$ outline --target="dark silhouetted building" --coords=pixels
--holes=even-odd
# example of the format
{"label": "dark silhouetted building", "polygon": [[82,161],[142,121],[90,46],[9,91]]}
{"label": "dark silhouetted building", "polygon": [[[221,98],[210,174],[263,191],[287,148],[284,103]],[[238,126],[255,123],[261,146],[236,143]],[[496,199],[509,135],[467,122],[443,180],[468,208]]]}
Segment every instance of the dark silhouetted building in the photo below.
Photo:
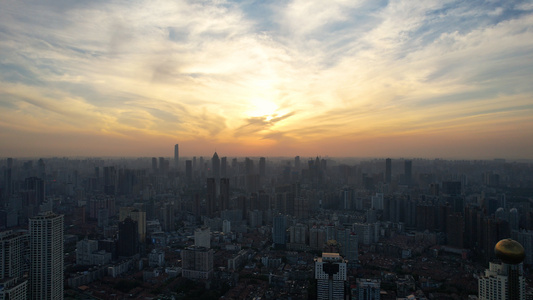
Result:
{"label": "dark silhouetted building", "polygon": [[207,192],[206,207],[207,212],[206,212],[209,217],[213,217],[215,216],[216,206],[216,183],[215,178],[207,178]]}
{"label": "dark silhouetted building", "polygon": [[129,217],[126,217],[121,223],[120,221],[118,226],[119,230],[117,244],[117,253],[119,257],[130,257],[135,255],[139,253],[139,242],[138,225],[136,221]]}
{"label": "dark silhouetted building", "polygon": [[193,182],[192,181],[192,161],[190,160],[186,160],[185,165],[186,163],[185,169],[185,173],[186,181],[189,183]]}
{"label": "dark silhouetted building", "polygon": [[266,161],[265,157],[261,157],[259,161],[259,174],[261,177],[265,177],[266,173]]}
{"label": "dark silhouetted building", "polygon": [[392,167],[391,165],[392,163],[390,158],[387,158],[386,161],[385,179],[386,184],[387,183],[391,183]]}
{"label": "dark silhouetted building", "polygon": [[179,145],[177,144],[175,144],[174,149],[174,167],[177,169],[179,169]]}
{"label": "dark silhouetted building", "polygon": [[230,183],[229,178],[221,178],[220,181],[220,203],[219,208],[220,206],[220,211],[227,210],[229,209],[230,186]]}
{"label": "dark silhouetted building", "polygon": [[218,154],[215,152],[211,160],[212,170],[212,177],[216,180],[220,179],[220,160]]}
{"label": "dark silhouetted building", "polygon": [[412,161],[410,160],[406,160],[404,163],[404,183],[409,186],[412,185]]}

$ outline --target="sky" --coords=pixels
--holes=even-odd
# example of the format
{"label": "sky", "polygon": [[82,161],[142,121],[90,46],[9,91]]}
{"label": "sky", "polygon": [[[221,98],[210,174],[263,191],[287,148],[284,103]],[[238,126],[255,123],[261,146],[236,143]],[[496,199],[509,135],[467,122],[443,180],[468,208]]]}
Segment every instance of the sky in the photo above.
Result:
{"label": "sky", "polygon": [[173,156],[174,144],[179,144],[181,156],[208,155],[216,151],[223,156],[303,156],[463,158],[474,159],[511,158],[533,158],[533,1],[417,1],[343,0],[223,1],[136,0],[120,1],[48,0],[1,0],[0,5],[0,157],[77,156]]}

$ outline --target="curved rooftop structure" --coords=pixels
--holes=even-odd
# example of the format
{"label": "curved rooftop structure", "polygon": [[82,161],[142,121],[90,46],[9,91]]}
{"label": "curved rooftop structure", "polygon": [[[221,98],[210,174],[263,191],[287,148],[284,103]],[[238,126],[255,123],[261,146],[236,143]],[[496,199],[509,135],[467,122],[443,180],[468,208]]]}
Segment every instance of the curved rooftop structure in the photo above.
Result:
{"label": "curved rooftop structure", "polygon": [[512,239],[503,239],[498,242],[495,246],[494,250],[497,257],[503,262],[507,264],[519,264],[524,260],[525,256],[525,251],[522,245],[518,242]]}

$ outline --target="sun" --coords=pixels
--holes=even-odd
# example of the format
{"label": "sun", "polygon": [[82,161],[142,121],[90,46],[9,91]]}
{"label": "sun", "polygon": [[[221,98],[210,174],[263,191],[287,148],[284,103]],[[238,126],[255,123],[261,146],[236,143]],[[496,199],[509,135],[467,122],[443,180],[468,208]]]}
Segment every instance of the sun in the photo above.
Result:
{"label": "sun", "polygon": [[278,109],[279,108],[277,104],[269,100],[268,100],[261,98],[254,98],[250,100],[250,109],[245,113],[250,117],[256,117],[267,116],[267,121],[270,117],[271,120],[273,114],[275,114]]}

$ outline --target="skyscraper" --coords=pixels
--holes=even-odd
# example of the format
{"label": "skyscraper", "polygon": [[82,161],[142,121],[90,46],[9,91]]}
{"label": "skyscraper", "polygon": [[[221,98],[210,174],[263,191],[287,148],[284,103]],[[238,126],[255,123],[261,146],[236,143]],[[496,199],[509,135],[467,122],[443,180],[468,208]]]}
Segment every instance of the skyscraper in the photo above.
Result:
{"label": "skyscraper", "polygon": [[215,152],[211,160],[212,168],[212,177],[216,179],[214,180],[218,180],[220,177],[220,160],[217,153]]}
{"label": "skyscraper", "polygon": [[262,178],[263,177],[266,175],[266,161],[265,157],[261,157],[259,161],[259,174]]}
{"label": "skyscraper", "polygon": [[175,169],[179,169],[179,145],[177,144],[175,144],[174,149],[174,165]]}
{"label": "skyscraper", "polygon": [[337,253],[323,253],[321,257],[315,259],[315,279],[317,279],[317,300],[330,300],[334,299],[343,300],[345,296],[345,282],[347,279],[347,265],[345,259]]}
{"label": "skyscraper", "polygon": [[404,165],[404,183],[409,186],[412,184],[412,161],[410,160],[405,160]]}
{"label": "skyscraper", "polygon": [[139,243],[138,226],[137,222],[133,220],[128,216],[122,221],[118,223],[119,232],[117,244],[117,251],[119,257],[130,257],[135,255],[139,253]]}
{"label": "skyscraper", "polygon": [[152,170],[155,174],[156,173],[158,168],[157,167],[157,159],[156,157],[152,157],[151,162],[152,166]]}
{"label": "skyscraper", "polygon": [[186,166],[185,170],[186,178],[187,182],[190,183],[192,182],[192,161],[190,160],[186,160]]}
{"label": "skyscraper", "polygon": [[220,176],[223,178],[227,177],[227,157],[222,157],[220,163]]}
{"label": "skyscraper", "polygon": [[30,269],[30,288],[29,299],[63,299],[63,268],[64,264],[63,253],[63,229],[64,219],[63,215],[57,215],[51,212],[46,212],[29,219],[30,245],[30,258],[31,262]]}
{"label": "skyscraper", "polygon": [[27,295],[27,280],[22,279],[23,271],[23,260],[24,240],[28,238],[27,234],[19,233],[15,233],[11,231],[0,232],[0,299],[26,299]]}
{"label": "skyscraper", "polygon": [[391,164],[392,166],[390,157],[389,159],[388,157],[386,160],[385,183],[391,183],[391,174],[392,169]]}
{"label": "skyscraper", "polygon": [[525,250],[521,244],[511,239],[503,239],[496,244],[494,251],[496,255],[502,262],[501,264],[490,262],[489,269],[485,270],[484,276],[480,276],[478,282],[478,291],[480,300],[494,300],[498,299],[507,300],[514,300],[525,299],[525,280],[522,269],[522,263],[525,257]]}
{"label": "skyscraper", "polygon": [[377,300],[381,299],[380,290],[380,279],[374,279],[356,278],[356,294],[357,299],[364,300]]}
{"label": "skyscraper", "polygon": [[216,201],[216,183],[215,178],[207,178],[207,187],[206,212],[209,217],[214,217],[216,208],[215,209]]}
{"label": "skyscraper", "polygon": [[286,244],[286,237],[287,223],[286,216],[280,214],[280,215],[275,216],[273,220],[273,233],[272,231],[273,242],[276,248],[285,248]]}
{"label": "skyscraper", "polygon": [[230,186],[229,178],[221,178],[220,181],[220,204],[219,202],[220,211],[227,210],[229,209]]}

